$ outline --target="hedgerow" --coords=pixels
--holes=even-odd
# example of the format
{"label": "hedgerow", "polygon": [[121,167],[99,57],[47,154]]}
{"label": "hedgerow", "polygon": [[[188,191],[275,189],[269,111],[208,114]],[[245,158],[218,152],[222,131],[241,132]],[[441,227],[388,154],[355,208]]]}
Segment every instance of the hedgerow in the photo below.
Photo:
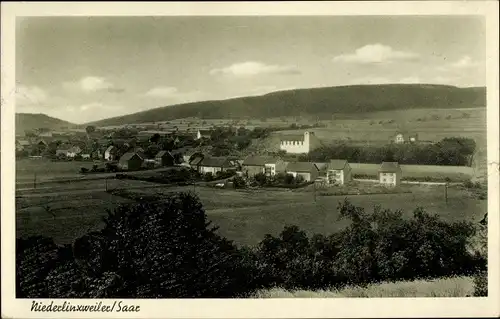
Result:
{"label": "hedgerow", "polygon": [[240,297],[249,296],[259,289],[278,287],[289,289],[309,289],[339,287],[349,284],[363,285],[379,281],[406,280],[480,273],[486,270],[486,256],[470,249],[470,242],[476,233],[476,226],[466,222],[447,223],[421,209],[415,209],[412,218],[403,218],[402,212],[386,210],[379,207],[369,213],[345,200],[339,204],[340,218],[348,219],[351,223],[345,229],[330,235],[309,235],[295,226],[286,226],[278,236],[266,235],[258,245],[251,247],[238,247],[232,242],[220,236],[208,220],[199,199],[191,193],[176,193],[165,197],[160,201],[140,201],[134,204],[123,205],[108,213],[103,230],[84,235],[71,245],[57,246],[51,238],[40,237],[18,238],[16,250],[16,293],[18,298],[66,297],[87,298],[129,297],[134,298],[197,298]]}

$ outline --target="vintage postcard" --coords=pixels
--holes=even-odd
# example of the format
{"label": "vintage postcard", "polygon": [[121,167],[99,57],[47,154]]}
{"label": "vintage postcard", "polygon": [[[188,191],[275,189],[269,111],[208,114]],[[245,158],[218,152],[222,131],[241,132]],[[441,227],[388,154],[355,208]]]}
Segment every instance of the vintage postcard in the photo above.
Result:
{"label": "vintage postcard", "polygon": [[369,2],[349,2],[29,3],[2,3],[1,89],[2,318],[199,318],[464,317],[499,316],[499,58],[498,1],[408,2]]}

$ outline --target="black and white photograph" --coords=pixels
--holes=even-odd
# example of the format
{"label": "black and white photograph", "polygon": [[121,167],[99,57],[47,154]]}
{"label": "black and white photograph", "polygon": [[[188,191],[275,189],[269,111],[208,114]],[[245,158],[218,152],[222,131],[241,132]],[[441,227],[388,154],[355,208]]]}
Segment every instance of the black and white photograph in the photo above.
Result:
{"label": "black and white photograph", "polygon": [[6,237],[2,236],[2,270],[8,264],[11,300],[23,300],[26,316],[67,316],[80,312],[95,315],[169,316],[141,306],[141,300],[252,300],[254,308],[265,300],[387,300],[431,300],[480,301],[491,308],[491,298],[498,298],[498,259],[487,243],[498,249],[498,38],[491,37],[491,19],[498,25],[498,2],[478,1],[478,11],[456,7],[462,14],[366,14],[337,14],[349,2],[332,4],[331,12],[283,14],[260,9],[257,2],[246,13],[244,3],[234,15],[223,11],[203,15],[192,2],[179,15],[164,2],[165,14],[112,15],[108,14],[29,14],[12,17],[9,64],[2,48],[2,218],[2,229],[11,227],[7,254]]}

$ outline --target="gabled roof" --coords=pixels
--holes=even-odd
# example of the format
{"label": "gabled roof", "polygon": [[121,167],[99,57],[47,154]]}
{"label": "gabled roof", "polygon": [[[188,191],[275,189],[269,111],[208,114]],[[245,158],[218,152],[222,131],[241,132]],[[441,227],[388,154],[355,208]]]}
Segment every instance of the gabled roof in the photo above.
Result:
{"label": "gabled roof", "polygon": [[18,140],[16,141],[20,144],[19,145],[23,146],[27,146],[30,145],[30,142],[26,140]]}
{"label": "gabled roof", "polygon": [[200,163],[198,164],[205,167],[230,167],[230,164],[227,158],[225,157],[204,157]]}
{"label": "gabled roof", "polygon": [[380,167],[379,170],[379,172],[396,172],[401,171],[401,169],[398,162],[383,162]]}
{"label": "gabled roof", "polygon": [[304,135],[302,134],[290,134],[288,135],[281,135],[280,138],[281,141],[304,141]]}
{"label": "gabled roof", "polygon": [[211,135],[211,131],[209,130],[205,130],[199,129],[201,130],[198,130],[201,135]]}
{"label": "gabled roof", "polygon": [[159,151],[156,155],[155,158],[162,158],[166,155],[172,156],[173,155],[169,152],[165,150],[163,150]]}
{"label": "gabled roof", "polygon": [[200,165],[200,164],[203,159],[203,157],[199,156],[191,160],[189,164],[194,165]]}
{"label": "gabled roof", "polygon": [[247,166],[263,166],[266,164],[273,164],[277,162],[278,158],[271,156],[260,156],[256,155],[258,156],[249,156],[245,158],[242,164],[242,165]]}
{"label": "gabled roof", "polygon": [[107,147],[105,151],[106,152],[110,152],[114,149],[116,149],[115,146],[111,145]]}
{"label": "gabled roof", "polygon": [[331,159],[329,163],[328,164],[328,168],[331,169],[336,170],[340,170],[344,169],[344,168],[347,164],[347,160],[337,159]]}
{"label": "gabled roof", "polygon": [[317,163],[319,162],[315,163],[315,164],[318,168],[320,170],[324,170],[328,168],[329,163]]}
{"label": "gabled roof", "polygon": [[311,162],[290,162],[287,166],[286,170],[288,171],[295,172],[311,172],[314,170],[319,171],[318,167],[313,163]]}
{"label": "gabled roof", "polygon": [[120,157],[119,162],[121,163],[125,162],[129,160],[135,156],[137,156],[142,159],[137,153],[133,152],[128,152],[126,153]]}

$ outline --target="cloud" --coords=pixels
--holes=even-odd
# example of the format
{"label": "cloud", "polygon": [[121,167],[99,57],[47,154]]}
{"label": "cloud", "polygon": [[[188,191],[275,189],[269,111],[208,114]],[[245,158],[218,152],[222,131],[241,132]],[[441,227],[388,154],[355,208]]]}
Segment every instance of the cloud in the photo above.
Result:
{"label": "cloud", "polygon": [[248,77],[265,74],[300,74],[300,71],[297,67],[289,65],[271,65],[260,62],[252,61],[246,61],[248,62],[236,63],[224,68],[212,69],[210,72],[211,75],[225,75],[239,77]]}
{"label": "cloud", "polygon": [[28,105],[37,105],[45,102],[48,98],[47,92],[41,88],[37,86],[27,86],[21,85],[16,87],[16,104],[23,106]]}
{"label": "cloud", "polygon": [[167,98],[175,96],[178,92],[178,89],[174,87],[154,87],[145,93],[146,96],[154,97]]}
{"label": "cloud", "polygon": [[111,93],[120,93],[125,91],[125,89],[116,87],[115,85],[103,77],[91,76],[86,76],[75,82],[68,82],[63,84],[64,87],[68,89],[76,89],[87,93],[96,92],[101,92],[103,91]]}
{"label": "cloud", "polygon": [[350,54],[345,54],[337,56],[333,58],[333,62],[357,63],[360,64],[370,64],[389,63],[399,61],[413,61],[419,58],[418,54],[410,52],[400,51],[395,50],[389,46],[384,45],[380,44],[369,44],[357,49],[354,53]]}

